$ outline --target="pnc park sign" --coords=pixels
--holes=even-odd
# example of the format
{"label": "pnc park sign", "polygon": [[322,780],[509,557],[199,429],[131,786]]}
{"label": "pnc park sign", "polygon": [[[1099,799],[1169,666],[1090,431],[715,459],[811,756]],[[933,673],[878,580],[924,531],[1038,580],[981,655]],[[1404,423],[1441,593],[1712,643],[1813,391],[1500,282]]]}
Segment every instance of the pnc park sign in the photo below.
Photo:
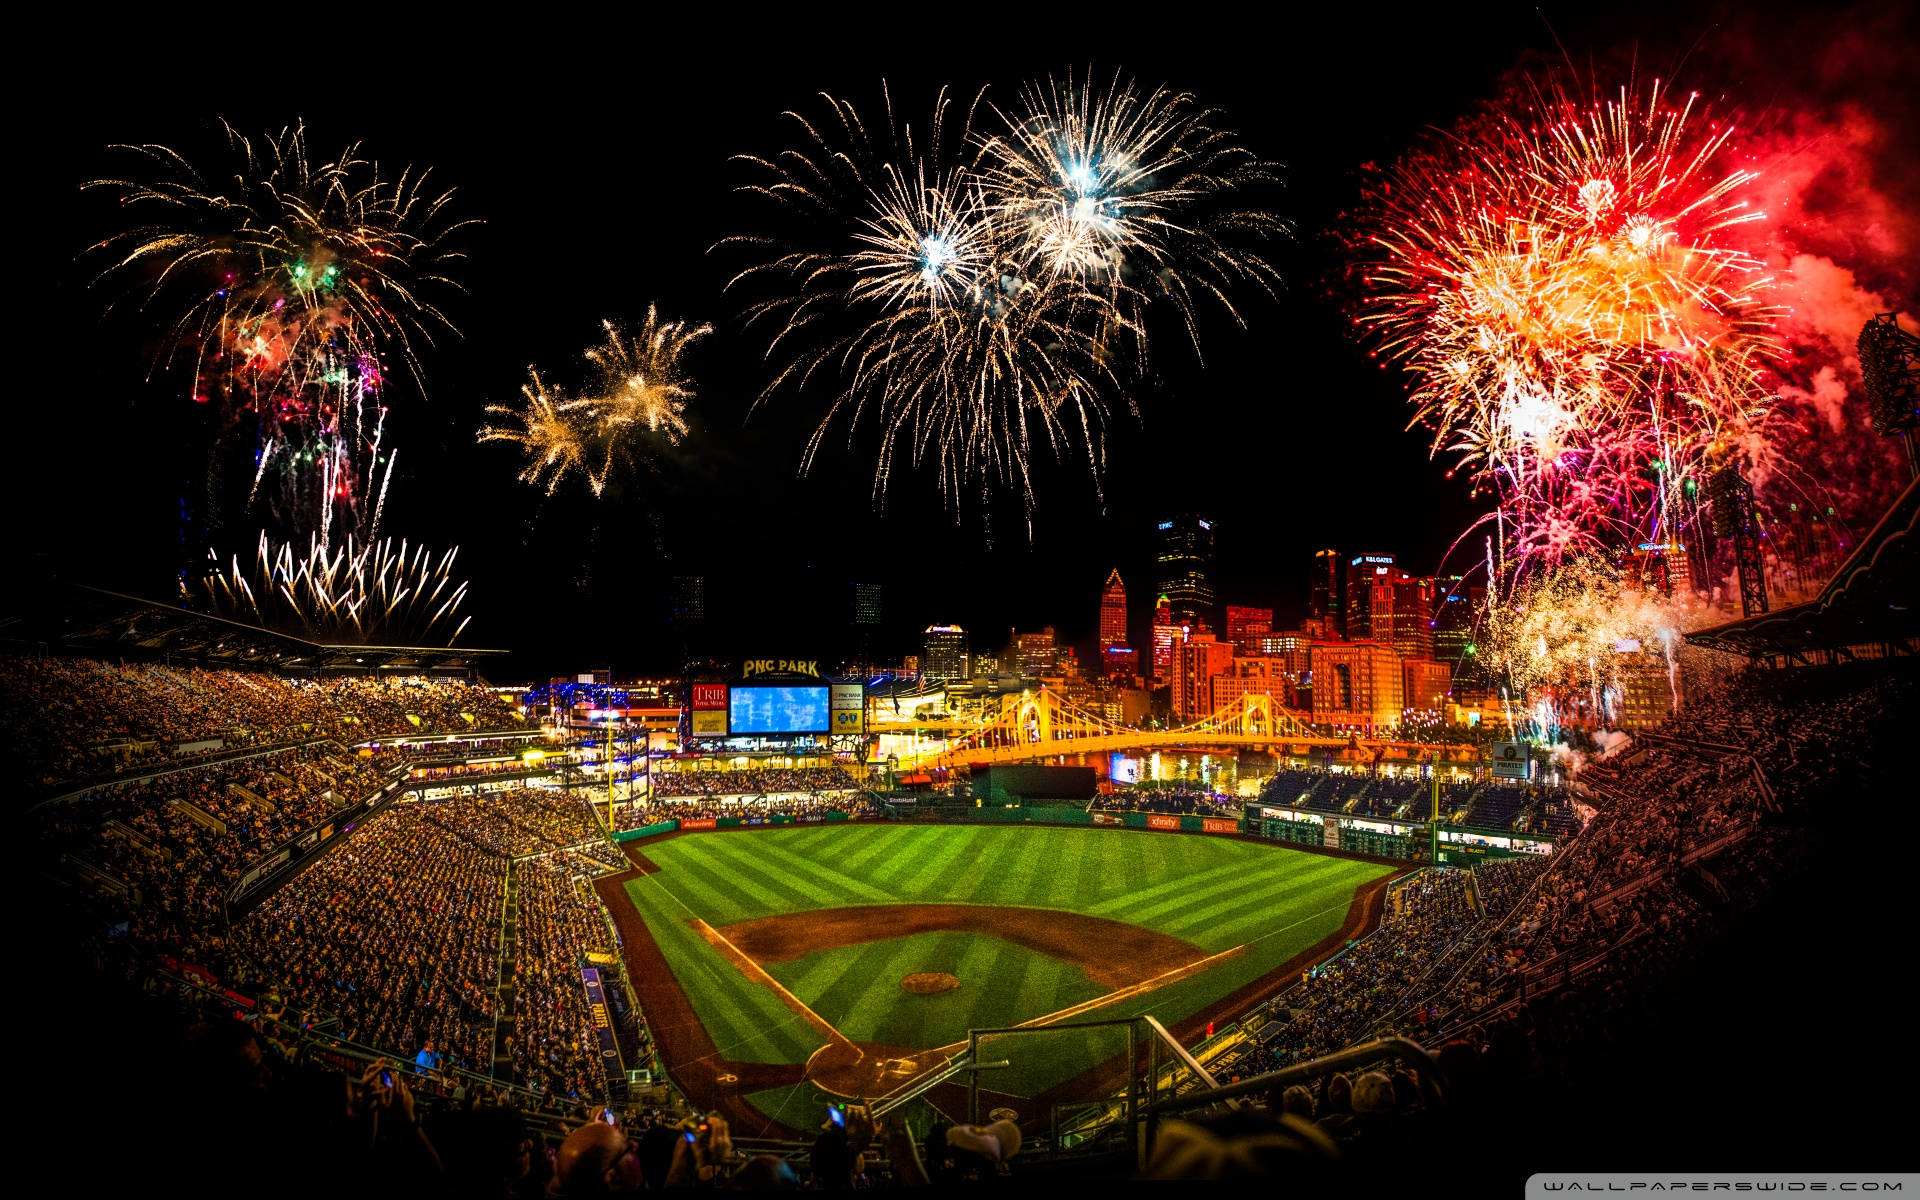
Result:
{"label": "pnc park sign", "polygon": [[744,661],[742,673],[742,680],[764,675],[796,675],[819,678],[818,660],[758,659]]}

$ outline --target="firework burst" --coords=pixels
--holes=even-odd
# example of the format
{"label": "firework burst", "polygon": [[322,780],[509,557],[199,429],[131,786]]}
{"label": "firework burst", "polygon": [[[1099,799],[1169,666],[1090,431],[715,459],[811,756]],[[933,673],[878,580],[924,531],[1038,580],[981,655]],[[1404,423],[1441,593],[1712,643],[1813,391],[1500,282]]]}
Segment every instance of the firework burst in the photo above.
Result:
{"label": "firework burst", "polygon": [[389,179],[353,145],[323,165],[312,162],[302,125],[256,141],[226,128],[233,173],[209,177],[172,149],[158,146],[117,147],[141,159],[143,177],[93,180],[81,186],[114,193],[135,224],[91,248],[101,267],[95,284],[124,283],[129,304],[158,320],[160,370],[186,359],[195,377],[195,400],[219,406],[228,425],[250,424],[256,439],[253,501],[270,472],[283,482],[275,501],[285,517],[318,533],[324,545],[342,533],[373,533],[393,454],[382,446],[389,355],[420,381],[416,348],[451,326],[431,296],[458,287],[447,274],[462,257],[451,237],[470,222],[447,219],[452,192],[429,189],[427,172],[408,169]]}
{"label": "firework burst", "polygon": [[602,345],[587,351],[587,358],[599,369],[600,377],[587,402],[603,429],[602,438],[611,449],[628,430],[644,430],[674,444],[688,431],[683,412],[695,392],[681,360],[687,347],[712,331],[708,324],[690,327],[681,322],[662,322],[652,306],[640,328],[624,335],[612,322],[602,322],[607,338]]}
{"label": "firework burst", "polygon": [[1367,286],[1359,321],[1413,376],[1414,421],[1433,430],[1435,452],[1450,452],[1501,505],[1514,570],[1617,549],[1642,538],[1676,536],[1696,519],[1699,481],[1717,463],[1766,459],[1770,371],[1780,353],[1768,273],[1745,246],[1751,224],[1764,218],[1745,199],[1752,174],[1727,164],[1731,126],[1707,120],[1656,84],[1645,95],[1582,103],[1561,90],[1537,87],[1462,129],[1438,148],[1404,160],[1371,191],[1369,223],[1359,244]]}
{"label": "firework burst", "polygon": [[[930,470],[950,504],[1004,487],[1017,493],[1032,514],[1032,455],[1083,453],[1098,485],[1111,408],[1135,411],[1125,390],[1145,356],[1144,312],[1157,294],[1172,296],[1193,330],[1193,298],[1247,278],[1273,279],[1262,260],[1228,251],[1216,232],[1279,229],[1272,217],[1220,211],[1225,197],[1264,170],[1213,128],[1189,97],[1161,91],[1143,95],[1119,81],[1099,90],[1068,77],[1024,92],[1027,110],[1008,115],[976,95],[964,104],[942,88],[931,121],[917,130],[898,118],[887,93],[882,121],[869,124],[849,102],[829,97],[824,121],[787,113],[801,133],[799,146],[770,159],[742,157],[760,176],[744,188],[781,210],[782,233],[728,238],[758,259],[731,279],[729,289],[761,291],[745,321],[771,330],[768,355],[778,367],[760,402],[785,387],[827,386],[835,393],[801,459],[804,472],[843,420],[850,440],[868,425],[879,431],[873,498],[882,501],[896,466]],[[986,113],[1008,126],[996,135],[975,127]]]}
{"label": "firework burst", "polygon": [[1277,170],[1248,151],[1190,94],[1159,88],[1145,92],[1117,74],[1103,85],[1068,74],[1027,85],[1015,111],[996,110],[1008,132],[986,140],[982,148],[982,178],[996,222],[1028,269],[1071,276],[1111,291],[1116,302],[1134,307],[1152,295],[1165,295],[1176,305],[1197,348],[1196,300],[1210,295],[1238,322],[1230,291],[1246,284],[1271,292],[1279,276],[1252,248],[1288,232],[1286,223],[1270,212],[1242,207],[1247,190],[1277,182]]}
{"label": "firework burst", "polygon": [[251,561],[243,564],[236,554],[224,565],[211,551],[201,585],[207,601],[217,614],[329,643],[424,645],[439,637],[451,646],[472,618],[458,615],[467,593],[466,581],[455,582],[451,574],[458,547],[437,555],[428,548],[388,539],[362,544],[351,538],[331,549],[314,534],[303,557],[292,543],[275,544],[263,531]]}
{"label": "firework burst", "polygon": [[490,406],[485,410],[517,424],[482,427],[477,437],[479,442],[504,441],[521,446],[529,458],[518,480],[544,488],[551,496],[565,477],[576,472],[585,476],[597,496],[604,485],[604,475],[594,473],[590,442],[593,428],[582,412],[584,401],[567,401],[562,392],[543,383],[536,369],[529,368],[530,381],[522,386],[524,407]]}
{"label": "firework burst", "polygon": [[509,442],[523,447],[528,459],[518,478],[553,494],[564,479],[578,472],[596,497],[601,495],[616,466],[636,454],[636,439],[646,434],[676,445],[687,432],[686,406],[694,397],[694,387],[681,358],[688,347],[711,331],[711,326],[661,320],[652,306],[640,328],[624,333],[612,321],[602,322],[606,340],[585,352],[595,374],[585,393],[573,399],[543,382],[537,370],[530,368],[530,383],[523,385],[524,407],[489,406],[486,411],[506,419],[506,423],[482,427],[477,440]]}

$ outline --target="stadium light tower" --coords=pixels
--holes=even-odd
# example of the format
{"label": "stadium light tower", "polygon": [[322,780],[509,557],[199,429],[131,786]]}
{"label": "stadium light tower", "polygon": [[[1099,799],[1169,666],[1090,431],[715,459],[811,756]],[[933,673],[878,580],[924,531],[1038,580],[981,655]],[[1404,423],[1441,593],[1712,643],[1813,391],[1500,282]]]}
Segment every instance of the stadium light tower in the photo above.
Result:
{"label": "stadium light tower", "polygon": [[1900,327],[1896,313],[1884,313],[1869,319],[1860,330],[1857,346],[1862,374],[1870,405],[1872,427],[1877,434],[1903,436],[1910,470],[1920,478],[1920,457],[1916,457],[1914,430],[1920,423],[1920,337]]}
{"label": "stadium light tower", "polygon": [[1741,588],[1743,616],[1749,617],[1769,611],[1758,525],[1754,510],[1753,488],[1736,466],[1729,464],[1715,473],[1709,481],[1713,531],[1717,537],[1731,538],[1734,543],[1737,572]]}

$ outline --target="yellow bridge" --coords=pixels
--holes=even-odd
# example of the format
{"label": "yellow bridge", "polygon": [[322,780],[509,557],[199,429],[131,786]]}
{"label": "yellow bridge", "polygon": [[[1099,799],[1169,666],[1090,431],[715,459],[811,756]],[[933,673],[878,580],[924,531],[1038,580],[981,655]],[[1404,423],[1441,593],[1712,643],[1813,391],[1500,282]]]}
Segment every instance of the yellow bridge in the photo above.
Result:
{"label": "yellow bridge", "polygon": [[1478,752],[1474,747],[1315,732],[1299,715],[1264,693],[1248,693],[1205,718],[1183,727],[1160,730],[1126,728],[1077,706],[1044,687],[1038,690],[1002,697],[998,710],[975,719],[889,720],[878,713],[872,727],[878,733],[945,733],[945,740],[899,758],[901,770],[934,770],[967,764],[1006,764],[1049,758],[1180,747],[1249,747],[1305,756],[1314,747],[1343,748],[1363,758],[1424,759],[1438,752],[1444,762],[1477,762]]}

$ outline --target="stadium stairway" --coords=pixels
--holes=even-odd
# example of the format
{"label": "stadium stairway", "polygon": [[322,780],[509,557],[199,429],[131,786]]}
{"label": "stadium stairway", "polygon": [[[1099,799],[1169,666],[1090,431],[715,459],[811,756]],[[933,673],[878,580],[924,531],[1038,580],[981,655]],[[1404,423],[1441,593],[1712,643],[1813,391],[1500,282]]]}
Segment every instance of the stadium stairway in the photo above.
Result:
{"label": "stadium stairway", "polygon": [[507,1047],[513,1028],[518,932],[518,881],[513,862],[509,859],[506,870],[498,971],[495,992],[495,1027],[490,1075],[495,1079],[508,1080],[513,1078],[512,1059]]}

